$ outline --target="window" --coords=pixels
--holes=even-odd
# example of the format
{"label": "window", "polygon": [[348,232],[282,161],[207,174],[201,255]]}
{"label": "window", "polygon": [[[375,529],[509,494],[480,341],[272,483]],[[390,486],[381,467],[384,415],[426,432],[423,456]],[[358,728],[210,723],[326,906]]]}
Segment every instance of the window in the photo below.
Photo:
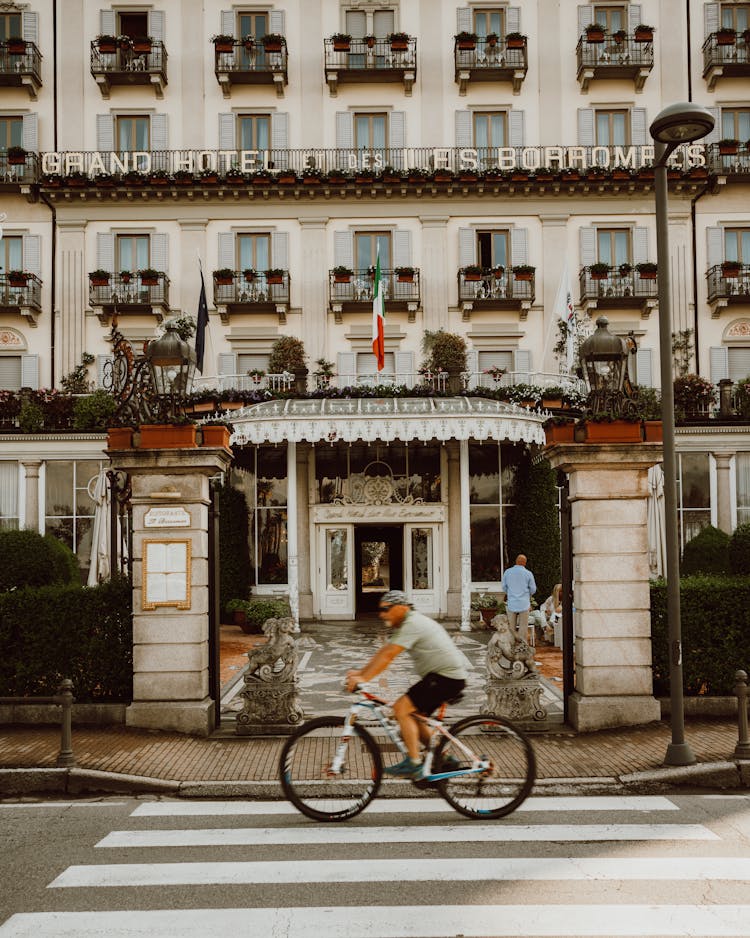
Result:
{"label": "window", "polygon": [[385,352],[384,359],[384,368],[379,372],[377,372],[377,361],[372,351],[357,353],[357,376],[378,376],[379,380],[393,378],[395,374],[395,356],[393,352]]}
{"label": "window", "polygon": [[120,152],[133,151],[150,151],[150,118],[146,116],[118,116],[116,120],[116,131],[117,147]]}
{"label": "window", "polygon": [[356,267],[357,271],[365,271],[376,265],[379,249],[381,271],[392,270],[391,253],[391,234],[386,232],[364,232],[355,234],[354,241]]}
{"label": "window", "polygon": [[397,441],[386,446],[356,442],[349,445],[315,446],[316,503],[329,504],[342,495],[351,497],[357,489],[361,490],[359,483],[366,467],[376,460],[386,463],[391,471],[396,490],[402,498],[410,495],[428,502],[440,502],[440,446],[431,443],[410,445]]}
{"label": "window", "polygon": [[0,273],[6,273],[11,270],[23,270],[23,239],[19,236],[3,237],[0,241]]}
{"label": "window", "polygon": [[134,272],[150,267],[149,235],[118,235],[116,241],[116,269]]}
{"label": "window", "polygon": [[0,151],[6,150],[12,146],[23,146],[23,121],[21,117],[0,117]]}
{"label": "window", "polygon": [[6,355],[0,356],[0,389],[4,390],[17,391],[22,387],[22,356]]}
{"label": "window", "polygon": [[737,525],[750,523],[750,453],[737,453],[735,458],[736,466],[736,481]]}
{"label": "window", "polygon": [[734,383],[750,375],[750,346],[731,346],[727,348],[728,368],[728,376]]}
{"label": "window", "polygon": [[240,352],[237,357],[237,365],[239,375],[246,374],[253,370],[268,371],[269,358],[269,354],[261,353]]}
{"label": "window", "polygon": [[18,530],[18,463],[14,461],[1,461],[0,466],[0,530]]}
{"label": "window", "polygon": [[709,469],[709,460],[708,453],[685,453],[677,455],[678,467],[678,505],[680,544],[682,548],[704,528],[711,524]]}
{"label": "window", "polygon": [[141,37],[149,35],[148,20],[148,14],[145,12],[119,13],[119,34],[130,37]]}
{"label": "window", "polygon": [[17,38],[22,36],[22,17],[20,13],[10,13],[6,14],[0,14],[0,42],[10,38]]}
{"label": "window", "polygon": [[498,230],[494,231],[477,231],[477,253],[478,263],[484,270],[499,266],[507,268],[510,264],[510,235],[508,230]]}
{"label": "window", "polygon": [[596,135],[595,144],[599,146],[630,146],[630,122],[628,110],[597,110],[595,114],[595,131]]}
{"label": "window", "polygon": [[724,259],[728,261],[737,261],[742,264],[750,264],[750,228],[726,228],[724,231]]}
{"label": "window", "polygon": [[83,567],[89,567],[92,530],[95,505],[88,491],[89,482],[100,472],[101,462],[91,460],[71,461],[54,460],[46,463],[45,478],[45,533],[51,533],[70,547],[78,556],[79,564]]}
{"label": "window", "polygon": [[271,267],[270,243],[270,234],[241,234],[237,236],[238,270],[244,270],[249,268],[259,271],[265,271]]}
{"label": "window", "polygon": [[743,142],[750,139],[750,108],[742,108],[730,109],[722,108],[721,115],[721,135],[722,139],[727,139],[738,140]]}
{"label": "window", "polygon": [[484,38],[491,33],[496,33],[499,37],[504,37],[506,33],[505,20],[505,9],[499,8],[494,9],[488,9],[474,10],[473,14],[474,26],[474,31],[479,38]]}
{"label": "window", "polygon": [[479,373],[477,382],[477,386],[493,388],[498,387],[499,381],[494,380],[493,375],[486,373],[492,369],[501,369],[506,374],[513,371],[513,352],[509,350],[479,350],[477,357],[477,365]]}
{"label": "window", "polygon": [[481,445],[469,444],[469,485],[471,553],[471,576],[473,583],[500,582],[503,568],[508,565],[506,525],[508,511],[513,506],[513,487],[515,482],[517,453],[516,449],[488,444]]}
{"label": "window", "polygon": [[244,492],[249,510],[249,536],[251,579],[252,584],[283,584],[287,582],[287,478],[286,447],[263,446],[245,452],[232,476],[233,483]]}
{"label": "window", "polygon": [[244,69],[256,68],[265,66],[265,53],[263,44],[256,40],[261,40],[269,32],[268,25],[268,13],[246,13],[238,14],[238,34],[241,39],[249,35],[257,41],[252,50],[246,50],[242,45],[239,50],[240,61],[239,68]]}
{"label": "window", "polygon": [[383,114],[354,114],[354,146],[359,149],[376,150],[383,150],[387,145],[387,116]]}
{"label": "window", "polygon": [[750,4],[744,3],[725,3],[721,5],[721,26],[727,28],[734,29],[735,31],[742,32],[750,26]]}
{"label": "window", "polygon": [[611,33],[623,29],[627,29],[628,24],[627,11],[626,6],[611,6],[597,6],[594,10],[594,21],[604,27],[607,32]]}
{"label": "window", "polygon": [[630,244],[630,231],[626,229],[597,229],[597,261],[615,267],[625,263],[631,263]]}
{"label": "window", "polygon": [[240,150],[252,150],[265,151],[270,149],[271,120],[269,115],[241,115],[238,119],[238,138]]}
{"label": "window", "polygon": [[505,146],[507,139],[507,114],[503,112],[474,112],[473,117],[473,127],[474,147],[481,152],[483,148],[490,149]]}

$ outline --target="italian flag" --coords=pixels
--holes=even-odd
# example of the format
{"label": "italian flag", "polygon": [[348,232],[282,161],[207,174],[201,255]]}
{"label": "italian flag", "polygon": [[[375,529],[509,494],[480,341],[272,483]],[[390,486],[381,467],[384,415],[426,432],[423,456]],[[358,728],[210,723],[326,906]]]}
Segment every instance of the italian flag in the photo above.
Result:
{"label": "italian flag", "polygon": [[384,328],[385,308],[379,254],[378,250],[373,293],[372,340],[372,348],[377,360],[377,369],[379,373],[384,367]]}

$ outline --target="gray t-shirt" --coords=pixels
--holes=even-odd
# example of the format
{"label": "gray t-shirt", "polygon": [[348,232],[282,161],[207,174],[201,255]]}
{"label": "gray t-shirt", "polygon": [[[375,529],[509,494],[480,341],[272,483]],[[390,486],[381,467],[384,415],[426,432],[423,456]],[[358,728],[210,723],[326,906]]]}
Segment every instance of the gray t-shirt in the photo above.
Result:
{"label": "gray t-shirt", "polygon": [[436,673],[449,678],[467,680],[467,660],[441,625],[421,613],[411,610],[407,614],[400,626],[392,631],[388,642],[400,646],[409,651],[416,671],[420,677],[424,677],[429,673]]}

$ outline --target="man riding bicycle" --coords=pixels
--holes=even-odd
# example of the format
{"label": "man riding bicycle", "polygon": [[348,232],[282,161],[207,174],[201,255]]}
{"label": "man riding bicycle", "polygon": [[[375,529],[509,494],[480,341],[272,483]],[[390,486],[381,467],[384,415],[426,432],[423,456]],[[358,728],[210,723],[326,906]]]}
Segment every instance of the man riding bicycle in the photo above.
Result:
{"label": "man riding bicycle", "polygon": [[440,624],[413,609],[413,605],[404,592],[392,589],[380,599],[379,614],[388,627],[393,630],[388,640],[361,669],[349,671],[346,677],[346,689],[351,692],[360,684],[369,681],[387,669],[395,658],[406,649],[410,654],[414,667],[421,679],[393,704],[393,708],[408,754],[402,761],[383,770],[387,775],[409,778],[419,777],[422,766],[420,754],[420,737],[425,744],[429,743],[430,729],[412,716],[416,712],[429,715],[443,703],[459,696],[466,683],[468,662]]}

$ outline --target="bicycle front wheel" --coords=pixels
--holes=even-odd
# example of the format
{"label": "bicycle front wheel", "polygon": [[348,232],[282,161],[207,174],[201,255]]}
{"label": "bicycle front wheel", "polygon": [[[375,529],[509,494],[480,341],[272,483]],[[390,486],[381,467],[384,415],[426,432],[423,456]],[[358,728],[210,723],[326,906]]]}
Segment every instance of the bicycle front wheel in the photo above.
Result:
{"label": "bicycle front wheel", "polygon": [[[300,812],[313,819],[323,821],[341,821],[354,817],[368,805],[378,791],[382,776],[382,759],[376,743],[367,731],[355,724],[350,738],[346,740],[342,737],[343,717],[321,717],[309,721],[300,727],[286,742],[281,753],[279,768],[282,787],[287,798]],[[343,755],[343,760],[338,771],[333,772],[334,758]]]}
{"label": "bicycle front wheel", "polygon": [[449,729],[453,739],[443,738],[436,751],[435,761],[438,771],[453,771],[470,768],[474,760],[489,761],[489,766],[486,771],[476,774],[459,775],[439,781],[437,785],[439,792],[454,809],[467,817],[480,819],[497,818],[507,815],[517,808],[530,793],[536,776],[536,761],[530,741],[521,731],[508,721],[499,717],[477,715],[460,721]]}

